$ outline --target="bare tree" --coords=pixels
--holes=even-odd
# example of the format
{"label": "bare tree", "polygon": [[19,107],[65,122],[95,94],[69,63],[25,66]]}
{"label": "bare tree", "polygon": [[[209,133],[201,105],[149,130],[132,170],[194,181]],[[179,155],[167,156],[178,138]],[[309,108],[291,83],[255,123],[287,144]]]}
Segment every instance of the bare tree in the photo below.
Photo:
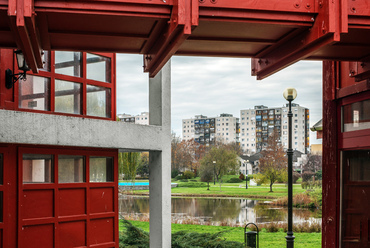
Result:
{"label": "bare tree", "polygon": [[172,170],[184,171],[187,169],[191,170],[196,173],[200,166],[199,160],[204,156],[205,151],[205,147],[194,140],[194,139],[181,141],[179,137],[177,137],[173,132],[172,136],[171,147],[171,166]]}
{"label": "bare tree", "polygon": [[323,156],[319,155],[308,154],[307,160],[305,166],[304,164],[303,169],[304,171],[308,171],[316,173],[317,171],[322,170],[322,157]]}
{"label": "bare tree", "polygon": [[266,181],[268,181],[270,185],[270,192],[273,192],[272,187],[275,182],[279,180],[284,180],[287,175],[287,159],[282,145],[279,141],[279,136],[276,131],[269,136],[267,145],[266,149],[261,152],[262,157],[259,161],[260,163],[259,165],[261,174],[262,174]]}

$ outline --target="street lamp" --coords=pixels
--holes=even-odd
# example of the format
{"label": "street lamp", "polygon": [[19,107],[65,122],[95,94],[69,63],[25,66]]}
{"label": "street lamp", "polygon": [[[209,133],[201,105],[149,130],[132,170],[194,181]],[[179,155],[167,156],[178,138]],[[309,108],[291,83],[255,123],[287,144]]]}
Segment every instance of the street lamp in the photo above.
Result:
{"label": "street lamp", "polygon": [[293,115],[291,109],[291,102],[296,98],[297,94],[297,93],[296,89],[292,88],[286,88],[283,94],[284,98],[289,102],[288,121],[288,147],[287,151],[288,163],[288,229],[286,239],[287,244],[287,248],[294,248],[294,240],[295,238],[293,234],[293,228],[292,230],[293,224],[292,216],[293,210],[293,194],[292,175],[293,171],[292,167],[293,160],[292,137],[292,117]]}
{"label": "street lamp", "polygon": [[213,161],[214,173],[213,174],[214,184],[215,186],[215,169],[216,161]]}
{"label": "street lamp", "polygon": [[246,163],[246,174],[245,172],[246,176],[245,174],[246,185],[246,189],[248,189],[248,183],[247,185],[248,179],[248,172],[247,174],[248,170],[248,166],[249,160],[247,160]]}

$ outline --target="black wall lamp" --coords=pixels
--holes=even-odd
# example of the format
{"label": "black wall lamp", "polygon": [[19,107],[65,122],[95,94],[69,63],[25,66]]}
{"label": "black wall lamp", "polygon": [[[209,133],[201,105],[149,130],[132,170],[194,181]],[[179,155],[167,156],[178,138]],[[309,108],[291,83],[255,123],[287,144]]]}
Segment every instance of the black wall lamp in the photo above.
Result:
{"label": "black wall lamp", "polygon": [[7,89],[11,89],[16,82],[21,79],[22,80],[26,80],[26,72],[30,70],[26,62],[23,54],[21,50],[16,50],[15,52],[17,61],[18,69],[23,71],[23,73],[15,74],[13,74],[12,70],[8,69],[5,71],[6,75],[5,79],[6,87]]}

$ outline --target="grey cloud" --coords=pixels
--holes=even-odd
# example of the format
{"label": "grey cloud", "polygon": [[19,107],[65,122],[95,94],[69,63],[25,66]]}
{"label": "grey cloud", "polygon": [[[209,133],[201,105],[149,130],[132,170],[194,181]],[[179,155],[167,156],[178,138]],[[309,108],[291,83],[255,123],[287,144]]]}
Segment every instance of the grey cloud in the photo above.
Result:
{"label": "grey cloud", "polygon": [[[241,109],[252,108],[256,105],[266,105],[270,107],[276,107],[283,106],[286,102],[282,95],[286,87],[295,87],[299,93],[295,102],[310,109],[311,125],[322,118],[322,75],[321,62],[305,61],[297,63],[261,81],[257,81],[254,77],[250,76],[250,59],[215,58],[193,57],[172,57],[172,129],[181,136],[181,119],[190,118],[197,114],[213,116],[226,112],[238,116]],[[137,114],[148,109],[148,74],[142,72],[142,55],[117,55],[117,113],[126,113]],[[311,141],[316,141],[312,134]]]}

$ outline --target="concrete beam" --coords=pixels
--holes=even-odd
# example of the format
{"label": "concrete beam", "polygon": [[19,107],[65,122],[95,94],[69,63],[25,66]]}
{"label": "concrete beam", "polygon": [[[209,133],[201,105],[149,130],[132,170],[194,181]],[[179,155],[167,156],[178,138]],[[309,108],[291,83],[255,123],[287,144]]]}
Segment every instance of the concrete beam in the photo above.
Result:
{"label": "concrete beam", "polygon": [[154,152],[150,152],[149,163],[150,174],[149,178],[150,182],[149,187],[150,197],[149,195],[150,215],[150,247],[155,248],[171,248],[171,71],[170,60],[154,78],[149,79],[149,106],[150,124],[161,126],[163,131],[161,135],[162,151]]}
{"label": "concrete beam", "polygon": [[78,147],[105,148],[121,149],[123,151],[158,151],[162,150],[164,133],[161,126],[153,126],[137,125],[130,123],[93,119],[63,116],[57,115],[5,110],[0,110],[0,143],[32,144],[33,145],[52,145]]}

